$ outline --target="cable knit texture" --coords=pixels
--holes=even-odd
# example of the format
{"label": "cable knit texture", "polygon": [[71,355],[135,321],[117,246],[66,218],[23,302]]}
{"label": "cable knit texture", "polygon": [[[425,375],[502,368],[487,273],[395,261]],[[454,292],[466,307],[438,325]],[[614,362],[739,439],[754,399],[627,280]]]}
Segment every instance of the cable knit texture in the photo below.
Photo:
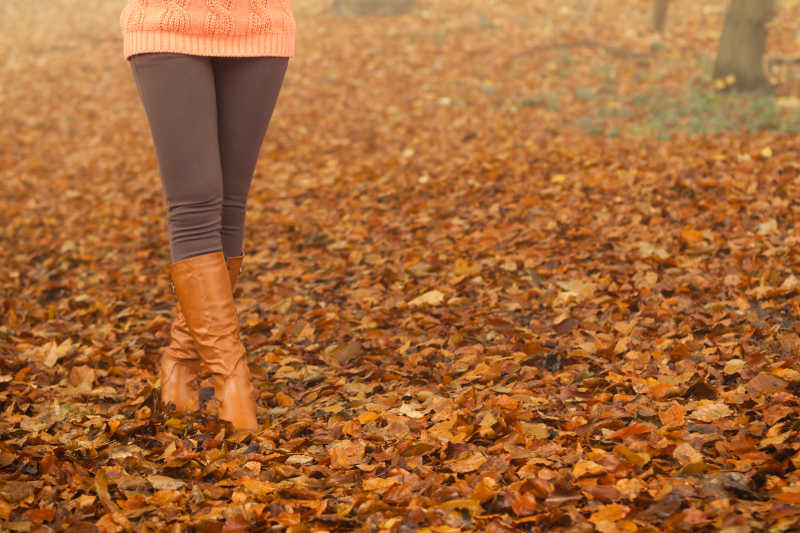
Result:
{"label": "cable knit texture", "polygon": [[295,24],[289,0],[126,0],[119,20],[124,39],[124,55],[126,59],[136,54],[154,52],[170,52],[194,55],[226,57],[261,57],[266,56],[289,57],[294,54]]}

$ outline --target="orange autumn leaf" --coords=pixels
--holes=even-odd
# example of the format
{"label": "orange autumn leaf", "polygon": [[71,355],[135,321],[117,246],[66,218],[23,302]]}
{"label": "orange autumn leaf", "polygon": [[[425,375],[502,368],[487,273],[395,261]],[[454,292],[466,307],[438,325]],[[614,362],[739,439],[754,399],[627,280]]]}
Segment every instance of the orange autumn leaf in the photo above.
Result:
{"label": "orange autumn leaf", "polygon": [[698,243],[703,240],[703,234],[699,231],[693,227],[687,226],[680,234],[682,239],[688,244],[692,246]]}
{"label": "orange autumn leaf", "polygon": [[486,463],[487,459],[483,454],[476,452],[458,458],[448,464],[449,469],[454,472],[463,473],[471,472],[476,470]]}
{"label": "orange autumn leaf", "polygon": [[359,441],[342,440],[333,442],[329,447],[330,459],[332,468],[348,468],[358,463],[364,458],[365,450],[365,445]]}
{"label": "orange autumn leaf", "polygon": [[630,507],[619,504],[609,504],[600,506],[597,511],[593,512],[589,518],[590,521],[596,524],[606,521],[615,522],[621,520],[626,517],[630,510]]}
{"label": "orange autumn leaf", "polygon": [[602,474],[606,472],[606,468],[599,464],[593,461],[580,460],[573,466],[572,475],[575,479],[587,476]]}
{"label": "orange autumn leaf", "polygon": [[659,412],[659,418],[663,425],[667,427],[679,427],[685,425],[686,408],[679,404],[673,404],[667,409]]}

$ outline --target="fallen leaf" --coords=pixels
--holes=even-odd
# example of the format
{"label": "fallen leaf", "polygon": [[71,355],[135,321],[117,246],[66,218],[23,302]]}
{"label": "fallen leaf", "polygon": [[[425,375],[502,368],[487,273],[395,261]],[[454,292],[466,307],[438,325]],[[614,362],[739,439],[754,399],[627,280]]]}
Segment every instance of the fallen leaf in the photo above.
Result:
{"label": "fallen leaf", "polygon": [[788,385],[788,383],[774,375],[765,372],[761,372],[745,384],[745,388],[749,393],[767,394],[771,394],[785,389]]}
{"label": "fallen leaf", "polygon": [[701,453],[696,450],[689,443],[683,442],[677,445],[672,456],[677,460],[680,465],[684,466],[690,464],[699,463],[703,461],[703,457]]}
{"label": "fallen leaf", "polygon": [[693,227],[688,226],[680,233],[681,237],[688,245],[693,246],[697,244],[703,240],[703,234],[699,231]]}
{"label": "fallen leaf", "polygon": [[642,452],[636,452],[622,445],[617,445],[613,448],[614,453],[625,459],[632,464],[638,467],[644,467],[651,459],[649,454]]}
{"label": "fallen leaf", "polygon": [[419,306],[424,304],[433,305],[431,306],[440,305],[444,300],[444,294],[437,290],[431,290],[415,298],[409,302],[409,305],[414,306]]}
{"label": "fallen leaf", "polygon": [[457,498],[442,503],[436,506],[437,509],[447,511],[457,509],[464,509],[469,511],[474,514],[479,514],[483,513],[483,509],[480,504],[480,503],[470,498]]}
{"label": "fallen leaf", "polygon": [[183,487],[187,484],[184,481],[166,476],[157,474],[154,474],[147,476],[147,480],[155,490],[175,490]]}
{"label": "fallen leaf", "polygon": [[707,400],[700,400],[697,407],[693,410],[689,416],[689,418],[703,422],[713,422],[725,417],[730,416],[732,413],[731,409],[723,402],[715,402]]}
{"label": "fallen leaf", "polygon": [[447,463],[449,469],[454,472],[463,473],[471,472],[476,470],[486,463],[487,459],[482,453],[474,452]]}
{"label": "fallen leaf", "polygon": [[394,479],[381,478],[377,477],[374,477],[365,479],[362,485],[362,488],[367,491],[384,491],[388,489],[394,485],[398,484],[398,481]]}
{"label": "fallen leaf", "polygon": [[794,110],[796,109],[800,109],[800,98],[791,96],[789,97],[778,97],[776,100],[776,105],[781,108]]}
{"label": "fallen leaf", "polygon": [[736,358],[731,360],[727,361],[723,369],[723,373],[730,375],[740,373],[745,368],[746,364],[744,360]]}
{"label": "fallen leaf", "polygon": [[572,470],[572,476],[577,479],[585,476],[598,475],[606,472],[606,468],[593,461],[585,460],[579,460],[574,466]]}
{"label": "fallen leaf", "polygon": [[114,513],[119,511],[119,507],[113,502],[108,489],[108,481],[105,473],[102,469],[97,471],[94,477],[94,488],[97,496],[109,513]]}
{"label": "fallen leaf", "polygon": [[80,365],[71,368],[69,375],[69,381],[72,386],[77,387],[84,385],[90,390],[95,380],[95,371],[91,367],[84,365]]}
{"label": "fallen leaf", "polygon": [[613,522],[619,521],[626,517],[630,510],[628,506],[617,504],[600,505],[597,510],[589,517],[589,521],[595,524],[606,521]]}
{"label": "fallen leaf", "polygon": [[349,468],[362,461],[364,457],[366,446],[360,441],[341,440],[332,442],[329,448],[331,468]]}
{"label": "fallen leaf", "polygon": [[669,427],[679,427],[684,425],[686,412],[685,408],[679,404],[673,404],[666,410],[659,412],[659,418],[664,426]]}
{"label": "fallen leaf", "polygon": [[314,462],[314,458],[310,456],[301,454],[297,454],[295,455],[290,455],[286,460],[286,464],[296,466],[300,466]]}
{"label": "fallen leaf", "polygon": [[778,228],[777,221],[774,219],[770,219],[766,221],[759,224],[757,228],[758,235],[767,235],[776,232]]}
{"label": "fallen leaf", "polygon": [[475,486],[472,492],[472,498],[478,502],[483,503],[495,496],[498,490],[498,483],[493,479],[489,477],[483,477]]}

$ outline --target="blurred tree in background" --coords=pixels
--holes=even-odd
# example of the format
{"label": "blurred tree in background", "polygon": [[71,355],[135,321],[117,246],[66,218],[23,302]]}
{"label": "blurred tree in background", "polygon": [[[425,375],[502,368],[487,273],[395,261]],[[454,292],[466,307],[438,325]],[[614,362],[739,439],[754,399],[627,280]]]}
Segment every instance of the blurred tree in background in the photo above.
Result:
{"label": "blurred tree in background", "polygon": [[[732,88],[746,90],[755,90],[768,89],[770,85],[764,73],[763,62],[768,31],[767,24],[775,16],[775,0],[732,0],[727,10],[722,34],[720,39],[713,77],[725,88]],[[654,0],[652,15],[652,30],[662,34],[665,29],[669,7],[672,0]]]}
{"label": "blurred tree in background", "polygon": [[413,0],[336,0],[331,7],[331,13],[338,15],[394,15],[406,13],[412,10],[414,4]]}
{"label": "blurred tree in background", "polygon": [[652,27],[654,31],[661,33],[664,31],[666,22],[669,5],[672,0],[655,0],[653,12],[653,18]]}
{"label": "blurred tree in background", "polygon": [[732,0],[727,12],[719,45],[713,76],[716,80],[724,80],[727,85],[734,88],[748,90],[768,89],[770,85],[764,73],[763,61],[768,31],[766,25],[773,18],[775,11],[775,0]]}

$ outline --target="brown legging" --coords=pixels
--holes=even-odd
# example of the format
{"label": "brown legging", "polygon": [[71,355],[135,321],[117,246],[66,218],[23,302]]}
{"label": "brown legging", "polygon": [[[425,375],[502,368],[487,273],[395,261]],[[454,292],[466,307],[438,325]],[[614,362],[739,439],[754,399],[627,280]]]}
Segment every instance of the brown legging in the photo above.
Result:
{"label": "brown legging", "polygon": [[246,202],[259,151],[276,102],[288,63],[286,57],[229,58],[195,56],[170,53],[152,53],[132,56],[130,62],[136,84],[146,111],[155,146],[167,208],[167,219],[172,261],[176,262],[189,257],[221,251],[228,257],[242,256]]}

